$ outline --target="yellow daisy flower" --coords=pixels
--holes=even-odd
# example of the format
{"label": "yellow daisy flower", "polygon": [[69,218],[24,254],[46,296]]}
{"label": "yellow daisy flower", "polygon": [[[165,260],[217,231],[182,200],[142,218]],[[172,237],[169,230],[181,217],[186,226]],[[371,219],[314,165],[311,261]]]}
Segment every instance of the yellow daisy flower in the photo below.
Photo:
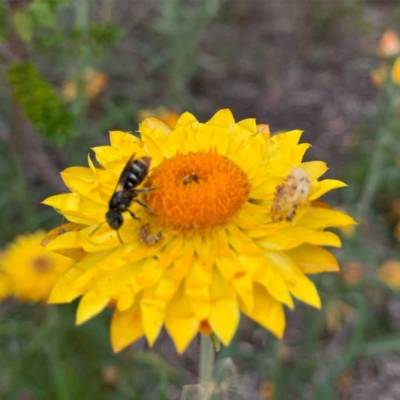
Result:
{"label": "yellow daisy flower", "polygon": [[62,256],[46,249],[41,246],[41,242],[45,236],[45,231],[38,231],[32,234],[17,237],[14,242],[10,244],[3,254],[0,264],[2,273],[0,280],[0,287],[4,285],[4,296],[13,295],[18,299],[22,301],[34,302],[47,300],[52,289],[57,280],[70,268],[75,261],[70,258]]}
{"label": "yellow daisy flower", "polygon": [[[69,254],[79,260],[56,284],[50,297],[50,303],[64,303],[82,295],[77,312],[77,324],[81,324],[101,311],[109,304],[116,304],[111,326],[111,339],[114,350],[119,351],[144,335],[152,346],[164,325],[179,352],[183,352],[199,331],[205,334],[213,332],[225,345],[229,344],[237,328],[241,311],[281,338],[285,327],[284,305],[294,308],[293,297],[317,308],[321,307],[319,295],[313,283],[305,274],[339,270],[335,257],[320,245],[341,246],[337,234],[323,230],[327,227],[340,227],[353,224],[355,220],[316,199],[329,191],[347,185],[337,180],[317,180],[328,169],[323,161],[301,162],[309,144],[298,144],[302,132],[297,130],[270,137],[267,125],[256,125],[255,119],[247,119],[236,123],[230,111],[225,109],[218,112],[206,123],[200,123],[188,112],[181,116],[174,130],[155,118],[147,118],[140,126],[141,138],[119,131],[110,132],[111,145],[93,148],[101,168],[96,168],[89,156],[89,168],[77,167],[68,168],[61,175],[72,193],[49,197],[44,203],[54,207],[70,221],[78,224],[75,229],[57,236],[47,244],[47,248]],[[130,208],[139,221],[126,212],[122,226],[117,232],[104,223],[108,205],[124,166],[134,153],[136,158],[151,157],[151,168],[143,186],[155,189],[138,196],[147,207],[134,203]]]}
{"label": "yellow daisy flower", "polygon": [[[105,73],[97,71],[91,68],[86,68],[83,72],[83,87],[84,95],[90,100],[96,99],[105,88],[107,84],[108,77]],[[78,90],[76,81],[68,80],[63,84],[62,91],[64,98],[68,101],[73,101],[77,98]]]}
{"label": "yellow daisy flower", "polygon": [[396,290],[400,290],[400,261],[396,260],[387,260],[381,265],[377,271],[377,275],[378,279],[385,283],[393,289]]}

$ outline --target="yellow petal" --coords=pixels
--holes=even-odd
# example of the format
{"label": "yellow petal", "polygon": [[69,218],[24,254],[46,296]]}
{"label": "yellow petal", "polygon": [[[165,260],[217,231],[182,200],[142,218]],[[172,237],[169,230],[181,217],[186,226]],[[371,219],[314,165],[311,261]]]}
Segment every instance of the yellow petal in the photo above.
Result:
{"label": "yellow petal", "polygon": [[311,147],[311,145],[307,143],[303,143],[298,145],[291,149],[290,154],[290,164],[292,167],[296,167],[300,164],[305,153],[307,149]]}
{"label": "yellow petal", "polygon": [[191,307],[193,310],[197,319],[201,321],[206,319],[209,315],[210,311],[210,301],[209,286],[201,286],[203,287],[193,288],[189,290],[185,288],[185,292],[189,300]]}
{"label": "yellow petal", "polygon": [[58,281],[53,288],[48,301],[49,304],[67,303],[70,302],[81,295],[82,291],[78,290],[72,286],[72,283],[85,271],[80,264],[76,264],[68,270]]}
{"label": "yellow petal", "polygon": [[267,253],[266,256],[270,264],[282,277],[292,295],[305,303],[317,308],[321,308],[321,303],[320,298],[315,286],[311,280],[305,276],[298,266],[295,264],[289,256],[282,252],[277,252],[273,253]]}
{"label": "yellow petal", "polygon": [[138,299],[133,306],[128,310],[122,312],[116,309],[113,315],[111,325],[111,341],[114,352],[118,352],[144,335],[144,332],[141,319],[140,306],[140,302]]}
{"label": "yellow petal", "polygon": [[251,239],[235,225],[232,224],[227,227],[228,237],[229,244],[236,250],[238,254],[247,255],[257,255],[261,253],[260,248],[256,245],[252,239]]}
{"label": "yellow petal", "polygon": [[131,133],[122,131],[110,131],[109,134],[110,141],[111,147],[118,149],[119,149],[121,141],[121,140],[125,135],[129,135],[132,136]]}
{"label": "yellow petal", "polygon": [[[97,268],[96,268],[99,272],[97,279],[92,279],[93,284],[98,292],[109,298],[120,299],[128,289],[133,295],[139,292],[141,288],[136,284],[136,278],[143,266],[141,262],[134,264],[130,263],[126,263],[118,268],[110,271],[103,271]],[[130,300],[128,296],[125,298],[121,299],[121,305]]]}
{"label": "yellow petal", "polygon": [[242,307],[250,312],[253,307],[254,298],[253,295],[253,284],[251,280],[250,276],[245,273],[236,276],[231,282],[237,293],[242,302]]}
{"label": "yellow petal", "polygon": [[310,200],[312,200],[316,199],[320,197],[331,190],[343,187],[348,187],[345,183],[338,180],[328,179],[324,180],[316,183],[311,186],[310,195]]}
{"label": "yellow petal", "polygon": [[314,230],[321,230],[327,227],[343,227],[352,225],[356,224],[355,220],[347,214],[337,211],[324,208],[313,207],[309,207],[301,218],[296,222],[300,225],[306,226]]}
{"label": "yellow petal", "polygon": [[140,288],[147,288],[152,286],[156,284],[159,280],[163,274],[164,268],[160,267],[158,260],[152,257],[145,259],[139,272],[136,277],[135,282]]}
{"label": "yellow petal", "polygon": [[[87,253],[82,249],[79,242],[80,238],[79,234],[77,234],[78,231],[86,227],[86,225],[73,223],[66,223],[48,232],[42,240],[41,245],[55,252],[70,258],[78,260],[82,259]],[[70,235],[73,237],[72,241],[74,244],[74,246],[66,246],[65,243],[60,243],[59,236],[69,233],[70,231],[74,233]],[[57,245],[54,244],[58,239]]]}
{"label": "yellow petal", "polygon": [[175,260],[173,265],[167,272],[167,273],[171,279],[180,280],[186,276],[189,271],[191,267],[194,256],[193,243],[188,239],[185,242],[183,247],[180,252],[180,256]]}
{"label": "yellow petal", "polygon": [[[229,257],[217,257],[215,260],[216,265],[220,273],[226,281],[231,282],[235,279],[235,276],[240,276],[245,274],[245,266],[240,262],[239,257],[235,256],[231,256]],[[247,257],[250,258],[252,257]]]}
{"label": "yellow petal", "polygon": [[121,156],[119,150],[119,149],[109,146],[98,146],[93,148],[93,150],[95,154],[96,160],[103,166],[107,166],[107,164],[120,160],[121,160]]}
{"label": "yellow petal", "polygon": [[256,120],[253,118],[247,118],[249,119],[242,120],[236,123],[238,125],[249,131],[254,134],[257,133],[257,129]]}
{"label": "yellow petal", "polygon": [[141,301],[141,309],[142,321],[145,334],[150,346],[152,346],[159,334],[164,322],[166,306],[174,295],[179,287],[180,282],[167,279],[162,279],[157,285],[145,290],[143,293],[143,297]]}
{"label": "yellow petal", "polygon": [[128,286],[123,292],[118,299],[117,304],[117,309],[120,311],[125,311],[132,307],[134,303],[135,299],[135,292],[131,286],[130,287]]}
{"label": "yellow petal", "polygon": [[319,161],[313,161],[309,162],[301,163],[300,168],[302,168],[306,173],[308,178],[312,181],[317,179],[325,173],[328,169],[328,168],[325,162]]}
{"label": "yellow petal", "polygon": [[232,127],[235,123],[235,121],[231,111],[228,109],[222,109],[215,113],[214,116],[205,124],[208,125],[215,125],[223,127]]}
{"label": "yellow petal", "polygon": [[190,113],[188,112],[186,112],[182,114],[178,120],[177,125],[176,123],[177,128],[179,126],[185,127],[190,126],[193,124],[194,124],[198,123],[197,119]]}
{"label": "yellow petal", "polygon": [[[52,251],[63,249],[78,249],[82,247],[81,241],[81,237],[79,231],[71,231],[60,234],[47,244],[46,247],[49,250],[54,250]],[[79,226],[86,227],[84,225],[78,224],[74,224]]]}
{"label": "yellow petal", "polygon": [[218,337],[224,345],[229,345],[236,330],[240,319],[240,314],[235,291],[231,284],[225,281],[216,269],[214,275],[212,282],[211,289],[211,305],[210,314],[208,318],[208,321],[213,331]]}
{"label": "yellow petal", "polygon": [[250,313],[244,313],[270,331],[279,338],[283,337],[285,326],[285,317],[283,307],[281,303],[273,299],[268,293],[265,288],[258,284],[254,284],[254,307]]}
{"label": "yellow petal", "polygon": [[200,151],[207,151],[211,150],[213,139],[214,133],[214,129],[204,124],[200,123],[196,133],[196,138],[199,148]]}
{"label": "yellow petal", "polygon": [[212,269],[206,270],[203,269],[197,258],[195,258],[192,263],[189,273],[186,277],[184,290],[190,301],[197,318],[200,320],[206,319],[208,315],[210,307],[210,299],[209,286],[212,281]]}
{"label": "yellow petal", "polygon": [[304,226],[289,226],[274,232],[274,234],[265,238],[260,238],[259,243],[263,248],[270,250],[282,250],[294,248],[304,243],[308,243],[318,245],[323,245],[337,247],[341,247],[341,242],[338,236],[332,232],[322,231],[315,231],[314,229],[310,229]]}
{"label": "yellow petal", "polygon": [[258,133],[262,134],[266,139],[269,139],[270,135],[270,130],[269,125],[263,124],[258,124],[256,127]]}
{"label": "yellow petal", "polygon": [[81,299],[77,310],[76,319],[76,325],[80,325],[93,317],[99,313],[105,308],[108,303],[110,299],[106,298],[101,294],[97,293],[93,291],[88,291]]}
{"label": "yellow petal", "polygon": [[263,285],[270,295],[276,300],[286,305],[293,310],[294,304],[288,288],[285,282],[279,273],[272,267],[266,267],[265,271],[261,277],[258,282]]}
{"label": "yellow petal", "polygon": [[173,149],[175,154],[178,152],[183,153],[185,153],[185,148],[184,144],[187,140],[186,133],[184,129],[180,127],[178,127],[178,128],[172,131],[168,136],[168,140],[170,144],[172,149]]}
{"label": "yellow petal", "polygon": [[227,133],[227,130],[224,126],[223,128],[219,127],[215,127],[214,129],[214,133],[213,140],[211,145],[214,150],[215,148],[217,152],[222,155],[226,155],[228,147],[229,141],[229,137]]}
{"label": "yellow petal", "polygon": [[179,353],[183,353],[187,347],[197,334],[200,324],[199,320],[196,317],[190,305],[189,299],[185,296],[183,285],[182,285],[170,302],[167,307],[165,321],[165,326],[175,345]]}
{"label": "yellow petal", "polygon": [[140,125],[140,129],[147,130],[153,130],[158,129],[164,133],[167,134],[171,132],[172,130],[167,124],[160,120],[156,118],[152,117],[144,119]]}
{"label": "yellow petal", "polygon": [[186,293],[191,290],[210,285],[212,281],[213,265],[209,265],[205,267],[200,263],[198,258],[195,258],[192,263],[190,270],[186,278]]}
{"label": "yellow petal", "polygon": [[177,259],[178,259],[184,244],[184,238],[179,236],[175,238],[170,240],[167,244],[163,252],[161,253],[159,262],[160,268],[164,268],[165,269],[169,266]]}
{"label": "yellow petal", "polygon": [[84,197],[77,193],[70,193],[68,194],[64,194],[52,196],[44,200],[43,204],[52,206],[61,212],[72,222],[81,223],[87,225],[91,225],[104,220],[104,216],[108,209],[107,205],[97,203],[86,197]]}
{"label": "yellow petal", "polygon": [[84,190],[91,186],[93,187],[97,186],[97,180],[91,169],[86,167],[70,167],[61,172],[61,176],[64,182],[68,187],[72,191],[77,191]]}
{"label": "yellow petal", "polygon": [[165,304],[155,300],[143,297],[140,303],[140,307],[142,319],[142,323],[145,335],[148,341],[150,347],[152,347],[160,332],[163,325],[165,314]]}
{"label": "yellow petal", "polygon": [[[151,155],[156,164],[160,164],[165,157],[166,155],[161,144],[159,146],[159,143],[149,135],[144,133],[142,133],[142,138],[148,151]],[[168,140],[165,137],[164,140]]]}
{"label": "yellow petal", "polygon": [[273,157],[278,155],[290,148],[296,146],[302,134],[302,131],[298,130],[291,131],[273,136],[268,140],[268,149],[270,157]]}
{"label": "yellow petal", "polygon": [[305,274],[311,274],[323,272],[338,271],[339,267],[338,263],[335,257],[332,253],[325,249],[318,246],[307,244],[302,245],[286,252]]}

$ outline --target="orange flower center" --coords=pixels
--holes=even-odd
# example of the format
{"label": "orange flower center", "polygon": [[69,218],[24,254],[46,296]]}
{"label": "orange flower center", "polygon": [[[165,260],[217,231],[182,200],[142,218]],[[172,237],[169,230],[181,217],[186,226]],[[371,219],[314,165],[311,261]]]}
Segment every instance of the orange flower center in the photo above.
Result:
{"label": "orange flower center", "polygon": [[31,264],[32,268],[38,272],[45,272],[52,268],[52,262],[50,258],[46,256],[38,256],[34,258],[33,258],[31,262]]}
{"label": "orange flower center", "polygon": [[165,159],[154,171],[146,184],[157,189],[150,192],[146,197],[147,204],[153,209],[155,217],[162,226],[183,231],[196,231],[223,225],[227,223],[229,219],[237,213],[245,202],[250,191],[250,187],[245,174],[234,162],[224,156],[214,153],[198,152],[200,153],[178,154],[171,159]]}

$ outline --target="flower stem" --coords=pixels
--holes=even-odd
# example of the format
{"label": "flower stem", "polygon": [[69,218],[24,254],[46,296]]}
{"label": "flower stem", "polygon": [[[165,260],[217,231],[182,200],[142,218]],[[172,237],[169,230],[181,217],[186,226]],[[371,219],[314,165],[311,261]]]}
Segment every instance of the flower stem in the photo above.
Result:
{"label": "flower stem", "polygon": [[201,335],[201,345],[200,354],[199,375],[200,383],[203,387],[205,394],[203,400],[207,399],[209,394],[207,389],[212,381],[214,362],[214,347],[212,342],[209,336]]}
{"label": "flower stem", "polygon": [[365,185],[362,192],[361,199],[359,203],[359,211],[360,215],[364,215],[370,208],[380,182],[382,173],[382,163],[383,165],[385,147],[387,143],[389,135],[386,130],[380,132],[372,158],[369,168]]}
{"label": "flower stem", "polygon": [[378,112],[380,123],[377,138],[375,145],[375,149],[373,153],[365,181],[360,200],[358,204],[358,212],[360,217],[365,215],[369,212],[381,181],[384,167],[384,156],[388,146],[391,143],[392,135],[390,123],[391,116],[392,100],[391,100],[393,96],[391,83],[389,80],[386,84],[385,89],[381,95],[378,105]]}

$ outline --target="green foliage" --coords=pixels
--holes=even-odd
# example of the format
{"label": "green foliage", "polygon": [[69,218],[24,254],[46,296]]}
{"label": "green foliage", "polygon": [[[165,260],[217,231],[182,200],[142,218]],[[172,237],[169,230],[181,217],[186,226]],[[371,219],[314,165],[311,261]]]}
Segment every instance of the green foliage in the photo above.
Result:
{"label": "green foliage", "polygon": [[119,39],[123,36],[123,31],[117,26],[113,24],[106,24],[106,25],[94,22],[91,22],[89,29],[89,40],[88,44],[92,47],[94,52],[99,56],[103,56],[105,51]]}
{"label": "green foliage", "polygon": [[159,41],[161,45],[156,54],[152,55],[148,67],[150,71],[158,69],[166,69],[169,77],[169,96],[168,103],[172,106],[180,106],[190,100],[186,94],[186,85],[191,78],[195,75],[199,67],[198,62],[198,57],[199,45],[210,23],[218,14],[225,0],[208,0],[190,3],[183,0],[162,0],[158,9],[158,14],[151,26],[153,32],[157,34]]}
{"label": "green foliage", "polygon": [[13,23],[16,30],[19,35],[23,40],[27,41],[31,41],[34,30],[34,22],[31,17],[30,14],[24,11],[18,11],[13,14]]}
{"label": "green foliage", "polygon": [[8,71],[7,76],[12,92],[13,97],[22,108],[25,115],[42,135],[58,146],[65,144],[67,140],[72,138],[77,133],[72,128],[74,119],[72,114],[66,110],[61,98],[54,88],[41,77],[37,68],[33,63],[20,63],[12,66]]}
{"label": "green foliage", "polygon": [[29,392],[35,399],[46,400],[72,400],[76,399],[91,400],[110,400],[114,399],[129,400],[136,398],[158,399],[159,394],[164,392],[165,381],[179,385],[184,383],[183,377],[180,371],[170,366],[160,357],[150,352],[129,350],[119,354],[111,354],[108,335],[109,316],[104,315],[78,328],[74,326],[75,306],[46,307],[42,305],[14,305],[14,311],[18,311],[16,317],[0,322],[0,347],[2,351],[0,362],[0,395],[3,400],[15,400],[24,391]]}
{"label": "green foliage", "polygon": [[5,2],[0,2],[0,41],[4,40],[6,37],[6,29],[7,11]]}
{"label": "green foliage", "polygon": [[42,27],[54,29],[57,25],[56,16],[54,6],[44,1],[37,1],[32,3],[29,7],[29,11],[31,16],[35,23],[35,27]]}

